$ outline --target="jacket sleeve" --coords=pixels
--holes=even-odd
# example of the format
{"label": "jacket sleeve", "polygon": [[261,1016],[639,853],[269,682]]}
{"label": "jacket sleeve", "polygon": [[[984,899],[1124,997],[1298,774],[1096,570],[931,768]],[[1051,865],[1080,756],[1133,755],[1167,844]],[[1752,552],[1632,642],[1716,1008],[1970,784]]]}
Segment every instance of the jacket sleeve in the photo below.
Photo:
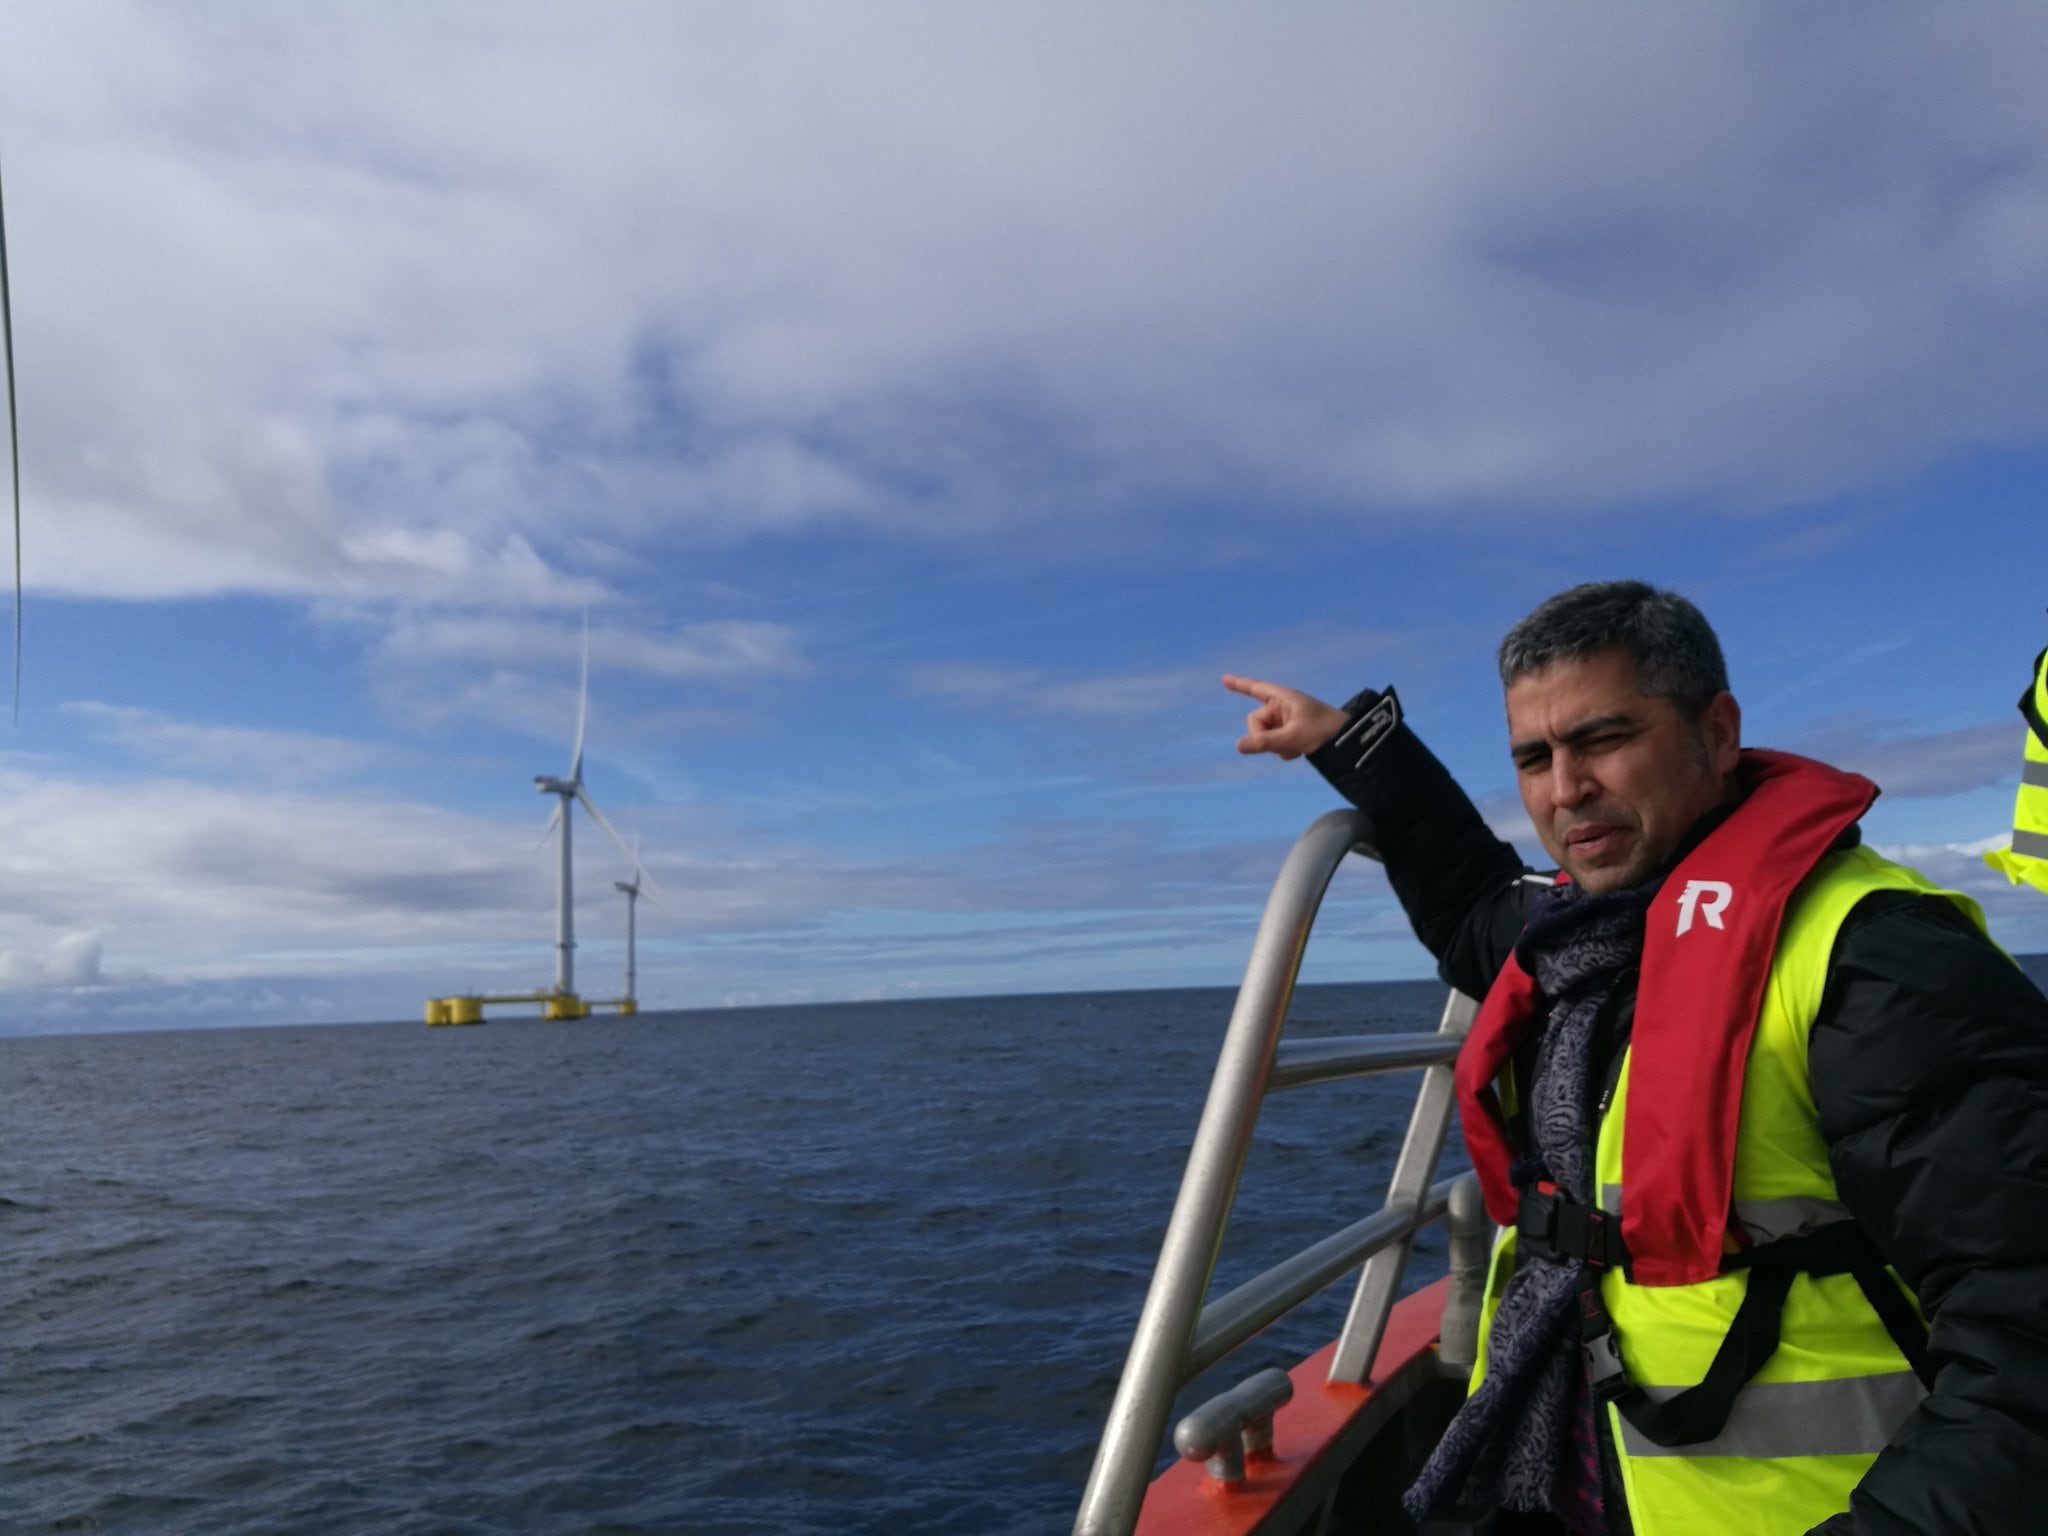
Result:
{"label": "jacket sleeve", "polygon": [[[1403,721],[1361,748],[1349,729],[1308,759],[1341,795],[1372,818],[1378,851],[1390,881],[1419,940],[1437,960],[1444,982],[1478,998],[1485,994],[1520,934],[1529,902],[1550,881],[1531,875],[1511,845],[1496,837],[1448,771]],[[1346,704],[1354,724],[1385,699],[1399,705],[1392,692],[1365,691]]]}
{"label": "jacket sleeve", "polygon": [[1929,1353],[1936,1384],[1866,1473],[1847,1511],[1816,1529],[1827,1536],[1927,1536],[1940,1531],[2009,1536],[2042,1531],[2048,1475],[2048,999],[1947,900],[1886,892],[1860,904],[1838,938],[1826,997],[1810,1038],[1810,1078],[1840,1197],[1916,1294],[1930,1327]]}

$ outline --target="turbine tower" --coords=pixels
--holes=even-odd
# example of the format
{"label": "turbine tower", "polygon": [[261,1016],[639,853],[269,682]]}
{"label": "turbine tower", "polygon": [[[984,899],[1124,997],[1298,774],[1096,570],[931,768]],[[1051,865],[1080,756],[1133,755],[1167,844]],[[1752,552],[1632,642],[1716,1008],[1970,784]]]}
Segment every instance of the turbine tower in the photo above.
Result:
{"label": "turbine tower", "polygon": [[625,982],[622,1012],[637,1012],[635,950],[635,905],[641,893],[642,872],[636,862],[635,872],[631,881],[614,881],[614,888],[627,897],[627,932]]}
{"label": "turbine tower", "polygon": [[537,792],[558,796],[558,802],[542,841],[559,827],[560,836],[554,1001],[549,1004],[548,1017],[582,1017],[587,1010],[574,993],[574,948],[572,830],[571,801],[577,802],[633,864],[636,888],[642,875],[638,859],[589,796],[583,784],[584,735],[587,718],[589,644],[586,622],[576,733],[570,768],[567,776],[535,775],[534,781]]}

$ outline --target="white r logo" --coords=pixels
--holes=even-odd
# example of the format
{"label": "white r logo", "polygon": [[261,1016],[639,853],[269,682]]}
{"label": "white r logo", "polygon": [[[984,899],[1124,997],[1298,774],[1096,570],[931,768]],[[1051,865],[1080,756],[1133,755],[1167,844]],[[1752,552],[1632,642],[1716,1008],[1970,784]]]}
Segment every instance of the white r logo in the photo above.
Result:
{"label": "white r logo", "polygon": [[1675,934],[1683,936],[1693,924],[1696,909],[1707,925],[1717,930],[1724,930],[1722,915],[1732,898],[1732,886],[1726,882],[1694,880],[1688,882],[1679,898],[1680,914]]}

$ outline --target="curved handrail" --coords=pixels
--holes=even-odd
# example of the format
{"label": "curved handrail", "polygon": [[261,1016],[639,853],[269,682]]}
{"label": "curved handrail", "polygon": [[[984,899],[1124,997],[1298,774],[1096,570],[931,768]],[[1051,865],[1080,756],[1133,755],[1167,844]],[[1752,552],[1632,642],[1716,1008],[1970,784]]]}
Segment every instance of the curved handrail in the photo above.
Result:
{"label": "curved handrail", "polygon": [[[1370,821],[1361,811],[1339,809],[1314,821],[1290,851],[1265,906],[1154,1272],[1073,1528],[1075,1536],[1127,1536],[1134,1528],[1178,1388],[1276,1318],[1362,1262],[1365,1268],[1331,1367],[1331,1379],[1362,1380],[1373,1359],[1415,1230],[1443,1215],[1451,1183],[1430,1187],[1451,1111],[1450,1065],[1476,1005],[1454,991],[1436,1034],[1330,1038],[1281,1044],[1281,1037],[1307,938],[1331,877],[1351,851],[1377,856]],[[1425,1079],[1383,1209],[1273,1267],[1205,1308],[1204,1301],[1263,1097],[1268,1090],[1420,1065]]]}

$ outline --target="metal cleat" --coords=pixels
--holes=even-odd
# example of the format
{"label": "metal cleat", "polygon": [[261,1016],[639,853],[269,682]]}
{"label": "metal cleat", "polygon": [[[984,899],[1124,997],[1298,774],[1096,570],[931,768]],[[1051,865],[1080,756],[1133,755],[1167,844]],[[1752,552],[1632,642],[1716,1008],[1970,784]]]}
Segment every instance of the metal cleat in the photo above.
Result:
{"label": "metal cleat", "polygon": [[1223,1482],[1243,1482],[1247,1457],[1270,1457],[1273,1443],[1273,1416],[1278,1407],[1292,1399],[1293,1387],[1287,1372],[1268,1368],[1192,1411],[1174,1428],[1173,1443],[1184,1459],[1205,1461],[1210,1477]]}

